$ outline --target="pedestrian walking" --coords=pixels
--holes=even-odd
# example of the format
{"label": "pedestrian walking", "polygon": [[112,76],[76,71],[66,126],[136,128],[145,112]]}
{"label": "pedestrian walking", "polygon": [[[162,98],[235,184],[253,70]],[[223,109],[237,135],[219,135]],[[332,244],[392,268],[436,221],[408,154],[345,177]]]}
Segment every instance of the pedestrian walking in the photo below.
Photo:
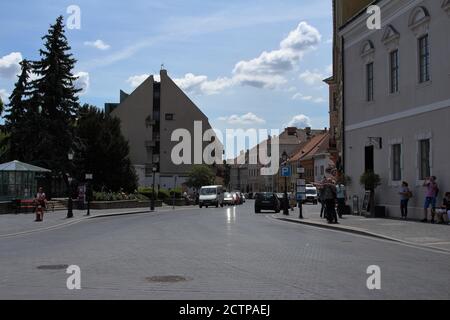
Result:
{"label": "pedestrian walking", "polygon": [[341,220],[343,215],[344,214],[346,202],[346,190],[345,185],[344,185],[341,180],[336,186],[336,192],[338,208],[338,215]]}
{"label": "pedestrian walking", "polygon": [[36,213],[36,218],[35,222],[42,222],[43,220],[44,215],[44,211],[46,207],[46,200],[47,202],[46,195],[42,187],[39,187],[38,192],[35,199],[36,207],[35,211]]}
{"label": "pedestrian walking", "polygon": [[327,219],[330,224],[334,223],[337,224],[338,222],[335,206],[336,204],[336,190],[335,183],[330,179],[329,178],[324,186],[324,188],[325,210]]}
{"label": "pedestrian walking", "polygon": [[403,181],[400,190],[399,195],[400,193],[400,203],[401,215],[402,219],[403,219],[407,220],[408,210],[408,204],[411,197],[412,199],[412,193],[409,188],[409,184],[407,182]]}
{"label": "pedestrian walking", "polygon": [[420,221],[423,222],[427,222],[428,220],[428,210],[431,205],[431,223],[435,222],[434,217],[435,219],[436,207],[437,198],[439,191],[438,185],[436,182],[437,178],[435,176],[431,176],[426,179],[423,186],[426,187],[426,191],[424,207],[424,219]]}

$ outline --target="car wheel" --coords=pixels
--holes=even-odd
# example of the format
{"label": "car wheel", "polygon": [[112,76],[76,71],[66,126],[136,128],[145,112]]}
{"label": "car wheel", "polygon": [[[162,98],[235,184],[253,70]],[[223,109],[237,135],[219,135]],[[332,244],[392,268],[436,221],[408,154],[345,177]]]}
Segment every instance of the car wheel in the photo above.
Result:
{"label": "car wheel", "polygon": [[201,210],[203,207],[203,205],[200,204],[199,207]]}
{"label": "car wheel", "polygon": [[258,213],[256,214],[261,213],[261,210],[259,209],[255,209],[255,213]]}
{"label": "car wheel", "polygon": [[280,213],[280,211],[278,208],[276,211],[275,209],[275,213],[278,213],[276,214]]}
{"label": "car wheel", "polygon": [[223,208],[224,206],[224,204],[222,202],[220,206]]}

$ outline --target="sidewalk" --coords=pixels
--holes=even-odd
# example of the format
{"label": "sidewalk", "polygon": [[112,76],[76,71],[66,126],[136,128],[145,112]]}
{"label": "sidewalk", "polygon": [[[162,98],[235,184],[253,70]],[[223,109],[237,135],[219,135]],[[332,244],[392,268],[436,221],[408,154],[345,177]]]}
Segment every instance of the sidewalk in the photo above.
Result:
{"label": "sidewalk", "polygon": [[326,220],[320,218],[320,206],[303,205],[303,220],[298,219],[300,209],[296,208],[295,212],[290,211],[288,216],[284,216],[282,213],[272,216],[277,219],[341,231],[354,233],[386,239],[414,245],[422,246],[450,252],[450,226],[446,225],[430,224],[422,223],[414,221],[407,221],[391,219],[367,218],[360,216],[343,216],[343,219],[339,219],[339,224],[328,224]]}
{"label": "sidewalk", "polygon": [[[73,210],[74,217],[70,219],[67,219],[67,210],[48,212],[45,213],[43,222],[34,222],[35,216],[34,214],[10,214],[0,215],[0,238],[36,232],[43,231],[78,223],[83,220],[96,218],[134,214],[151,213],[149,208],[130,208],[126,209],[90,210],[90,217],[86,216],[87,210]],[[171,206],[162,206],[164,207],[156,208],[154,213],[174,211]],[[176,207],[175,211],[192,208],[192,206]]]}

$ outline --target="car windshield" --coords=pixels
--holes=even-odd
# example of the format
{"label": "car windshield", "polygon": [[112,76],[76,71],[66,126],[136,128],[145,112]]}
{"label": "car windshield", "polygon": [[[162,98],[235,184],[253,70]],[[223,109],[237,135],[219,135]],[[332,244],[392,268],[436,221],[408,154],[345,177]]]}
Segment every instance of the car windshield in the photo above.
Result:
{"label": "car windshield", "polygon": [[216,188],[202,188],[200,192],[201,195],[215,195],[216,193]]}
{"label": "car windshield", "polygon": [[232,196],[232,194],[230,193],[225,193],[224,196],[226,198],[231,198]]}
{"label": "car windshield", "polygon": [[257,194],[257,198],[263,200],[268,200],[272,199],[273,195],[270,193],[259,193],[261,194]]}
{"label": "car windshield", "polygon": [[306,189],[306,194],[315,194],[318,192],[314,189]]}

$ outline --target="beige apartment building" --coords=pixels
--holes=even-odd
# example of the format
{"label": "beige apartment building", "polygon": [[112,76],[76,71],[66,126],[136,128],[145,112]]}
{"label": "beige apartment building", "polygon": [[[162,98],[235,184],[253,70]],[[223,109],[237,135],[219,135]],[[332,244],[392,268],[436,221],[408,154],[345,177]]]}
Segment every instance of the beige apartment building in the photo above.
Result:
{"label": "beige apartment building", "polygon": [[[212,128],[207,118],[203,113],[175,83],[168,75],[166,70],[161,70],[159,82],[155,81],[154,77],[150,76],[137,88],[129,95],[121,91],[119,104],[105,103],[105,110],[108,114],[117,117],[121,120],[121,129],[130,146],[130,158],[138,176],[140,186],[151,186],[153,181],[153,168],[156,168],[155,178],[157,187],[165,189],[179,187],[186,181],[188,172],[192,167],[192,163],[202,162],[202,159],[195,159],[195,155],[194,144],[194,139],[203,139],[203,134]],[[180,141],[171,141],[172,133],[178,129],[186,129],[191,135],[191,163],[177,164],[172,161],[172,150]],[[201,142],[201,151],[202,155],[205,147],[216,139],[214,135],[209,142]],[[222,163],[222,153],[213,156],[217,158],[217,163]],[[215,142],[220,144],[218,138]]]}
{"label": "beige apartment building", "polygon": [[343,93],[345,172],[350,177],[352,182],[348,189],[350,198],[357,196],[361,200],[364,194],[363,188],[359,183],[360,176],[366,171],[373,171],[381,176],[382,184],[376,191],[376,205],[384,207],[389,216],[400,217],[399,200],[399,187],[402,181],[408,182],[414,195],[410,202],[410,218],[422,218],[425,193],[423,182],[430,175],[437,176],[440,192],[437,202],[441,203],[443,194],[450,189],[450,141],[450,0],[406,0],[398,1],[382,0],[374,2],[381,8],[381,30],[369,30],[366,24],[369,15],[364,11],[355,16],[340,28],[339,35],[342,40]]}

